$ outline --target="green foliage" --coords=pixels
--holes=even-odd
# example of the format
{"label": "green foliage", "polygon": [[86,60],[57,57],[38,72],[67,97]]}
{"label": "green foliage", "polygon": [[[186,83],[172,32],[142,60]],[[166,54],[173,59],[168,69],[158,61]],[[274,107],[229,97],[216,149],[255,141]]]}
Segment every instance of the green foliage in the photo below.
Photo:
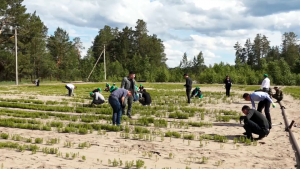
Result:
{"label": "green foliage", "polygon": [[136,160],[136,167],[139,169],[143,167],[144,165],[144,161],[142,160]]}
{"label": "green foliage", "polygon": [[0,136],[2,139],[8,139],[9,138],[9,134],[5,133],[1,133]]}
{"label": "green foliage", "polygon": [[41,138],[36,138],[35,141],[36,144],[42,144],[43,143],[43,139]]}

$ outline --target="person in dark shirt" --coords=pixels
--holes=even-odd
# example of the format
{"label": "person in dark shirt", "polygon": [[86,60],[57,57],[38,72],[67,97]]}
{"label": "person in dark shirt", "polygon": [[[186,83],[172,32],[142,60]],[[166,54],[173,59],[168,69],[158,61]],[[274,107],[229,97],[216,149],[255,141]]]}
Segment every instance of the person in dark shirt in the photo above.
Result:
{"label": "person in dark shirt", "polygon": [[278,103],[279,102],[283,99],[283,94],[281,90],[277,87],[274,87],[274,88],[276,92],[275,94],[272,94],[272,97],[276,99]]}
{"label": "person in dark shirt", "polygon": [[139,100],[140,103],[144,106],[149,106],[147,105],[151,106],[151,102],[152,102],[150,94],[147,92],[146,93],[146,89],[143,89],[142,94],[142,96]]}
{"label": "person in dark shirt", "polygon": [[184,85],[186,88],[186,93],[189,105],[190,103],[190,94],[192,87],[192,80],[188,75],[186,72],[184,75],[184,77],[186,80],[186,84]]}
{"label": "person in dark shirt", "polygon": [[252,132],[253,133],[259,135],[258,139],[261,139],[265,137],[269,134],[270,130],[269,129],[269,123],[265,116],[261,113],[253,109],[250,109],[250,107],[246,105],[242,107],[242,112],[247,116],[241,116],[240,119],[240,124],[243,119],[244,121],[244,129],[246,130],[246,134],[247,138],[253,140]]}
{"label": "person in dark shirt", "polygon": [[230,90],[232,83],[230,77],[227,75],[224,81],[225,86],[226,90],[226,96],[229,97],[230,97]]}
{"label": "person in dark shirt", "polygon": [[196,97],[202,98],[203,97],[202,93],[200,89],[200,87],[197,87],[192,91],[191,98]]}

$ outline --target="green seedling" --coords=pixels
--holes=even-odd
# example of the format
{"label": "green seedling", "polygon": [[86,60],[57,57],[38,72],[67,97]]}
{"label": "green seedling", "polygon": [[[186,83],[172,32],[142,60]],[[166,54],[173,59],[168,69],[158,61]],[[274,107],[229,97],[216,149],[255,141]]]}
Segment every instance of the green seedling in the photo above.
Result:
{"label": "green seedling", "polygon": [[85,161],[86,159],[86,157],[84,156],[82,156],[82,160]]}
{"label": "green seedling", "polygon": [[139,169],[143,167],[144,165],[144,161],[142,160],[136,160],[136,167]]}
{"label": "green seedling", "polygon": [[5,133],[1,133],[0,137],[3,139],[8,139],[9,138],[9,134]]}
{"label": "green seedling", "polygon": [[36,144],[42,144],[43,143],[43,139],[41,138],[36,138],[35,141]]}

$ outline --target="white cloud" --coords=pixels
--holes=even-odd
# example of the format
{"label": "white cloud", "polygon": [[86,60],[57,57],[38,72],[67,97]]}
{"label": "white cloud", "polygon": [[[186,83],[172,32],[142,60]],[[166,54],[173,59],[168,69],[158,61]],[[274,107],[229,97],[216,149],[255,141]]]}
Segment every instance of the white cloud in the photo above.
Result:
{"label": "white cloud", "polygon": [[[147,22],[148,29],[150,34],[157,34],[164,42],[166,48],[165,51],[169,60],[167,62],[170,67],[178,66],[184,52],[191,58],[199,53],[199,51],[203,51],[206,64],[211,64],[222,61],[230,63],[234,63],[234,51],[233,46],[238,41],[243,45],[248,37],[252,40],[258,32],[267,36],[271,42],[271,45],[280,45],[282,33],[292,31],[296,33],[300,33],[300,17],[299,4],[291,0],[282,1],[278,0],[264,0],[260,1],[252,0],[190,0],[156,0],[152,2],[149,0],[71,0],[26,0],[24,3],[30,12],[36,11],[43,21],[50,29],[51,34],[58,26],[68,31],[71,37],[77,36],[81,37],[86,48],[83,54],[85,54],[87,49],[91,46],[91,42],[101,28],[105,25],[122,28],[126,25],[134,28],[137,19],[142,19]],[[272,8],[268,8],[271,4]]]}

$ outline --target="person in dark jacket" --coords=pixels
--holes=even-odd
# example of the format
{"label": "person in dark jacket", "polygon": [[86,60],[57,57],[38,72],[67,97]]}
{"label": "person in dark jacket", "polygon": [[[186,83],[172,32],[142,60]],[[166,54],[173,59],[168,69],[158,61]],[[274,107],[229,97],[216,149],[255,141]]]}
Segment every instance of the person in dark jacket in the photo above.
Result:
{"label": "person in dark jacket", "polygon": [[232,83],[230,77],[227,75],[224,81],[225,86],[226,90],[226,96],[229,97],[230,97],[230,90]]}
{"label": "person in dark jacket", "polygon": [[281,90],[277,87],[274,87],[274,90],[277,92],[274,94],[272,94],[272,97],[276,99],[278,103],[279,102],[283,99],[283,94]]}
{"label": "person in dark jacket", "polygon": [[123,106],[123,110],[122,114],[125,115],[126,103],[127,105],[128,103],[127,115],[130,119],[131,117],[131,111],[133,100],[134,100],[133,97],[136,93],[137,92],[135,86],[135,82],[134,77],[135,79],[135,73],[132,71],[130,71],[128,77],[124,77],[121,84],[121,88],[131,91],[132,95],[129,96],[125,98],[125,104],[124,104],[125,106]]}
{"label": "person in dark jacket", "polygon": [[186,80],[186,84],[184,85],[186,88],[186,93],[189,105],[190,103],[190,94],[192,87],[192,80],[188,75],[186,72],[184,75],[184,77]]}
{"label": "person in dark jacket", "polygon": [[196,97],[202,98],[203,97],[202,93],[200,89],[200,87],[197,87],[192,91],[191,98]]}
{"label": "person in dark jacket", "polygon": [[140,103],[144,106],[151,106],[151,102],[152,102],[150,94],[147,92],[146,93],[146,89],[143,89],[142,94],[142,96],[139,100]]}
{"label": "person in dark jacket", "polygon": [[104,91],[108,92],[109,90],[110,92],[110,84],[106,83],[106,85]]}
{"label": "person in dark jacket", "polygon": [[259,135],[258,139],[261,139],[265,137],[269,134],[270,130],[269,129],[269,123],[265,116],[261,113],[253,109],[250,109],[250,107],[246,105],[242,107],[242,112],[247,116],[241,116],[240,119],[240,124],[243,119],[244,123],[244,129],[246,130],[246,134],[247,138],[253,140],[252,132],[253,133]]}

